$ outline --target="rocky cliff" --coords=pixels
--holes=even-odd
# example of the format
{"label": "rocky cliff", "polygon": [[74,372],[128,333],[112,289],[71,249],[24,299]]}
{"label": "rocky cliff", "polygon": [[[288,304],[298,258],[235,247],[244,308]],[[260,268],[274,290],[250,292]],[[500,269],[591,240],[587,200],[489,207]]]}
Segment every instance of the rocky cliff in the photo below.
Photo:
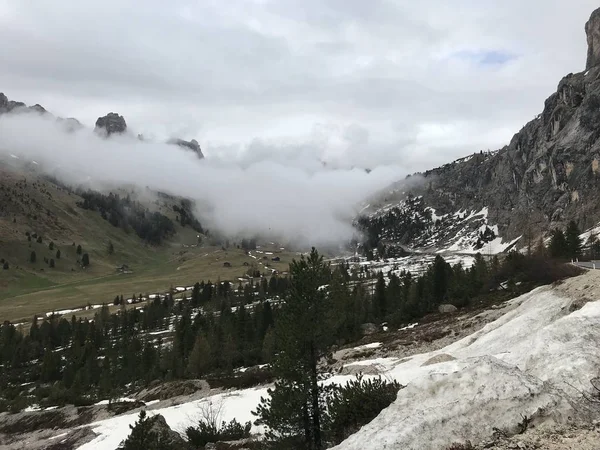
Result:
{"label": "rocky cliff", "polygon": [[114,112],[110,112],[105,116],[98,118],[95,125],[95,131],[100,133],[106,135],[107,137],[113,134],[122,134],[127,130],[127,126],[124,117]]}
{"label": "rocky cliff", "polygon": [[[460,211],[475,212],[487,207],[489,223],[497,226],[499,234],[507,241],[521,236],[534,239],[551,229],[573,219],[579,223],[580,228],[587,228],[597,223],[600,219],[600,8],[592,14],[585,28],[589,46],[586,71],[568,75],[561,80],[556,91],[546,100],[543,112],[522,128],[503,149],[493,152],[475,154],[421,174],[423,180],[410,192],[423,198],[424,207],[432,208],[438,216],[455,214]],[[381,217],[407,205],[401,194],[392,189],[380,203],[370,211],[372,217]],[[371,231],[385,237],[390,234],[389,228],[399,228],[400,223],[387,220],[388,228],[380,226]],[[416,240],[405,238],[403,244],[412,244]],[[434,228],[436,221],[432,219],[425,224]]]}
{"label": "rocky cliff", "polygon": [[182,148],[187,149],[193,151],[197,155],[200,160],[204,158],[202,151],[198,142],[194,138],[190,141],[186,141],[181,139],[175,138],[177,139],[172,139],[167,142],[168,144],[177,145]]}

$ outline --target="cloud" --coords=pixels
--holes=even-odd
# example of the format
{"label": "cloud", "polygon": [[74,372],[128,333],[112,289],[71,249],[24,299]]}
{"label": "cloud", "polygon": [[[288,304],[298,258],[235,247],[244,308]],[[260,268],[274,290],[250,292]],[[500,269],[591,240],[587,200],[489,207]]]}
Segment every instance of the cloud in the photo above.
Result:
{"label": "cloud", "polygon": [[[484,148],[501,148],[522,125],[539,113],[563,74],[584,69],[586,53],[584,23],[597,5],[596,0],[508,0],[501,2],[489,0],[430,0],[423,2],[380,0],[289,0],[173,1],[145,0],[143,7],[135,0],[107,0],[96,5],[68,0],[40,0],[35,2],[0,0],[0,87],[10,98],[32,104],[39,103],[60,116],[73,116],[91,126],[98,117],[114,110],[125,116],[132,131],[161,138],[173,135],[188,139],[197,138],[208,155],[257,151],[258,142],[275,152],[308,143],[328,146],[326,154],[340,154],[340,142],[344,142],[348,162],[366,166],[410,160],[412,170],[423,170]],[[449,136],[468,129],[461,139],[439,139],[442,128]],[[325,128],[332,138],[322,139],[315,130]],[[362,129],[360,137],[345,133],[357,127]]]}
{"label": "cloud", "polygon": [[[7,114],[0,116],[0,159],[11,160],[10,154],[20,157],[20,161],[36,161],[36,169],[75,184],[84,182],[97,189],[105,190],[126,184],[196,199],[202,224],[232,236],[257,233],[267,237],[285,239],[307,245],[339,244],[353,237],[352,219],[361,207],[361,201],[406,175],[406,171],[396,166],[379,167],[368,173],[362,169],[323,164],[318,158],[320,152],[307,145],[290,148],[291,157],[273,158],[272,148],[257,141],[250,148],[251,153],[234,160],[217,158],[198,160],[194,153],[172,145],[140,141],[131,135],[113,136],[109,139],[101,139],[90,128],[68,133],[52,117],[29,114]],[[358,144],[362,139],[360,130],[349,133],[358,133]]]}

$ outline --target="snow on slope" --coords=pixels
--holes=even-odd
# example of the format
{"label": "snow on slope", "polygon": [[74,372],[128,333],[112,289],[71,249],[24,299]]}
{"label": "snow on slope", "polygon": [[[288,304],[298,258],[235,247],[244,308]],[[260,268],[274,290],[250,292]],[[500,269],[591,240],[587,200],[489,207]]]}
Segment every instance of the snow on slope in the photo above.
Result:
{"label": "snow on slope", "polygon": [[[403,359],[381,358],[360,363],[365,366],[376,365],[384,376],[395,379],[407,386],[399,392],[397,400],[370,423],[337,447],[337,450],[367,450],[372,449],[435,450],[444,448],[454,442],[469,440],[476,442],[491,436],[494,427],[512,430],[522,419],[521,415],[535,416],[544,411],[560,422],[574,413],[572,404],[576,404],[580,395],[578,390],[589,391],[591,387],[589,380],[600,373],[600,302],[591,302],[574,312],[569,312],[575,298],[580,299],[585,295],[600,299],[600,289],[593,291],[593,286],[600,285],[600,272],[592,271],[580,277],[566,281],[563,286],[539,288],[506,303],[504,315],[475,333],[440,350]],[[253,419],[251,412],[266,393],[266,387],[223,394],[173,407],[151,410],[149,414],[161,413],[173,430],[182,431],[197,420],[199,403],[224,400],[224,420],[235,418],[241,422]],[[129,434],[129,425],[135,422],[138,414],[127,414],[90,425],[99,437],[79,448],[86,450],[114,448]],[[327,383],[345,383],[352,375],[339,375],[328,379]]]}
{"label": "snow on slope", "polygon": [[[203,403],[212,402],[217,405],[222,405],[222,420],[229,421],[235,418],[242,423],[255,420],[250,411],[256,408],[262,396],[267,396],[267,388],[257,388],[221,394],[192,402],[166,408],[151,410],[147,411],[149,417],[161,413],[171,428],[183,434],[188,426],[196,426],[201,417],[201,408]],[[138,413],[120,415],[112,418],[94,423],[90,425],[93,430],[99,436],[90,442],[78,447],[81,450],[97,450],[116,449],[122,440],[126,438],[131,431],[129,425],[134,424],[138,417]],[[263,430],[254,426],[253,432],[259,433]]]}
{"label": "snow on slope", "polygon": [[504,252],[512,248],[521,239],[507,240],[500,236],[499,227],[489,220],[489,207],[484,207],[479,210],[462,210],[441,214],[432,207],[427,206],[422,196],[416,197],[409,196],[400,200],[392,200],[381,205],[371,205],[371,211],[364,212],[357,220],[358,225],[368,231],[369,235],[376,235],[386,244],[399,244],[414,250],[424,250],[437,253],[454,252],[469,254],[496,254]]}
{"label": "snow on slope", "polygon": [[[405,450],[431,450],[444,448],[454,442],[478,441],[491,437],[494,427],[513,431],[524,415],[536,417],[544,412],[552,414],[553,419],[561,421],[575,414],[572,405],[580,399],[578,390],[589,391],[591,387],[589,380],[600,374],[600,302],[587,303],[581,310],[569,314],[569,306],[572,301],[551,288],[543,287],[509,302],[514,309],[477,332],[439,351],[424,355],[418,355],[388,371],[386,375],[409,385],[399,392],[397,400],[368,425],[334,449],[341,450],[377,450],[385,448],[401,448]],[[449,355],[457,359],[449,362],[423,366],[431,357],[441,354]]]}

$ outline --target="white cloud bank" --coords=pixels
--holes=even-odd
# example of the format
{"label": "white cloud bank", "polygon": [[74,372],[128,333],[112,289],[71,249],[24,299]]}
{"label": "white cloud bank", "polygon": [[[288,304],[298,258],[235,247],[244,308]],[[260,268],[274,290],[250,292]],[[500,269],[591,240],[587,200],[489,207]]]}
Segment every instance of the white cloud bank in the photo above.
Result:
{"label": "white cloud bank", "polygon": [[23,161],[37,161],[39,170],[55,175],[69,183],[90,182],[95,188],[128,184],[194,199],[202,207],[199,216],[204,224],[228,234],[257,233],[277,238],[293,239],[305,244],[316,245],[339,243],[352,237],[351,219],[359,209],[362,200],[403,177],[407,173],[397,166],[386,166],[375,168],[369,173],[364,170],[325,165],[306,147],[287,159],[272,154],[268,148],[252,157],[252,148],[238,160],[228,161],[219,158],[198,160],[194,153],[173,145],[140,141],[130,135],[114,136],[109,139],[100,138],[90,129],[85,128],[73,133],[67,133],[53,117],[34,114],[0,115],[0,156],[17,155]]}

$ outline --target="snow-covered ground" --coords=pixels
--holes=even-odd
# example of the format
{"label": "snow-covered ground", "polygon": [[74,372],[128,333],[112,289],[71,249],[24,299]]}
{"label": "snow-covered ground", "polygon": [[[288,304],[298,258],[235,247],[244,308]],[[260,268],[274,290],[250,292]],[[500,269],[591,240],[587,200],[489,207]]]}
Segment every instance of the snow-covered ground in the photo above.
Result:
{"label": "snow-covered ground", "polygon": [[[600,300],[600,290],[593,287],[600,285],[600,273],[593,271],[555,287],[542,287],[508,302],[503,306],[506,313],[480,330],[442,349],[405,358],[380,358],[347,364],[357,366],[377,366],[385,377],[395,379],[407,386],[399,392],[397,400],[369,424],[335,448],[341,450],[394,448],[428,450],[444,448],[452,443],[469,439],[475,442],[490,437],[494,427],[512,431],[524,416],[534,417],[546,414],[560,421],[574,414],[573,406],[580,400],[580,391],[591,391],[590,379],[600,375],[600,301],[584,302],[588,299]],[[202,402],[223,402],[223,420],[236,419],[241,422],[253,420],[252,411],[266,393],[266,387],[221,394],[172,407],[152,410],[148,414],[162,414],[173,429],[180,431],[196,422]],[[79,448],[87,450],[113,448],[130,433],[129,425],[135,422],[138,414],[127,414],[92,424],[92,428],[99,437]],[[335,375],[327,383],[344,383],[353,375]],[[262,431],[254,427],[253,432]]]}

